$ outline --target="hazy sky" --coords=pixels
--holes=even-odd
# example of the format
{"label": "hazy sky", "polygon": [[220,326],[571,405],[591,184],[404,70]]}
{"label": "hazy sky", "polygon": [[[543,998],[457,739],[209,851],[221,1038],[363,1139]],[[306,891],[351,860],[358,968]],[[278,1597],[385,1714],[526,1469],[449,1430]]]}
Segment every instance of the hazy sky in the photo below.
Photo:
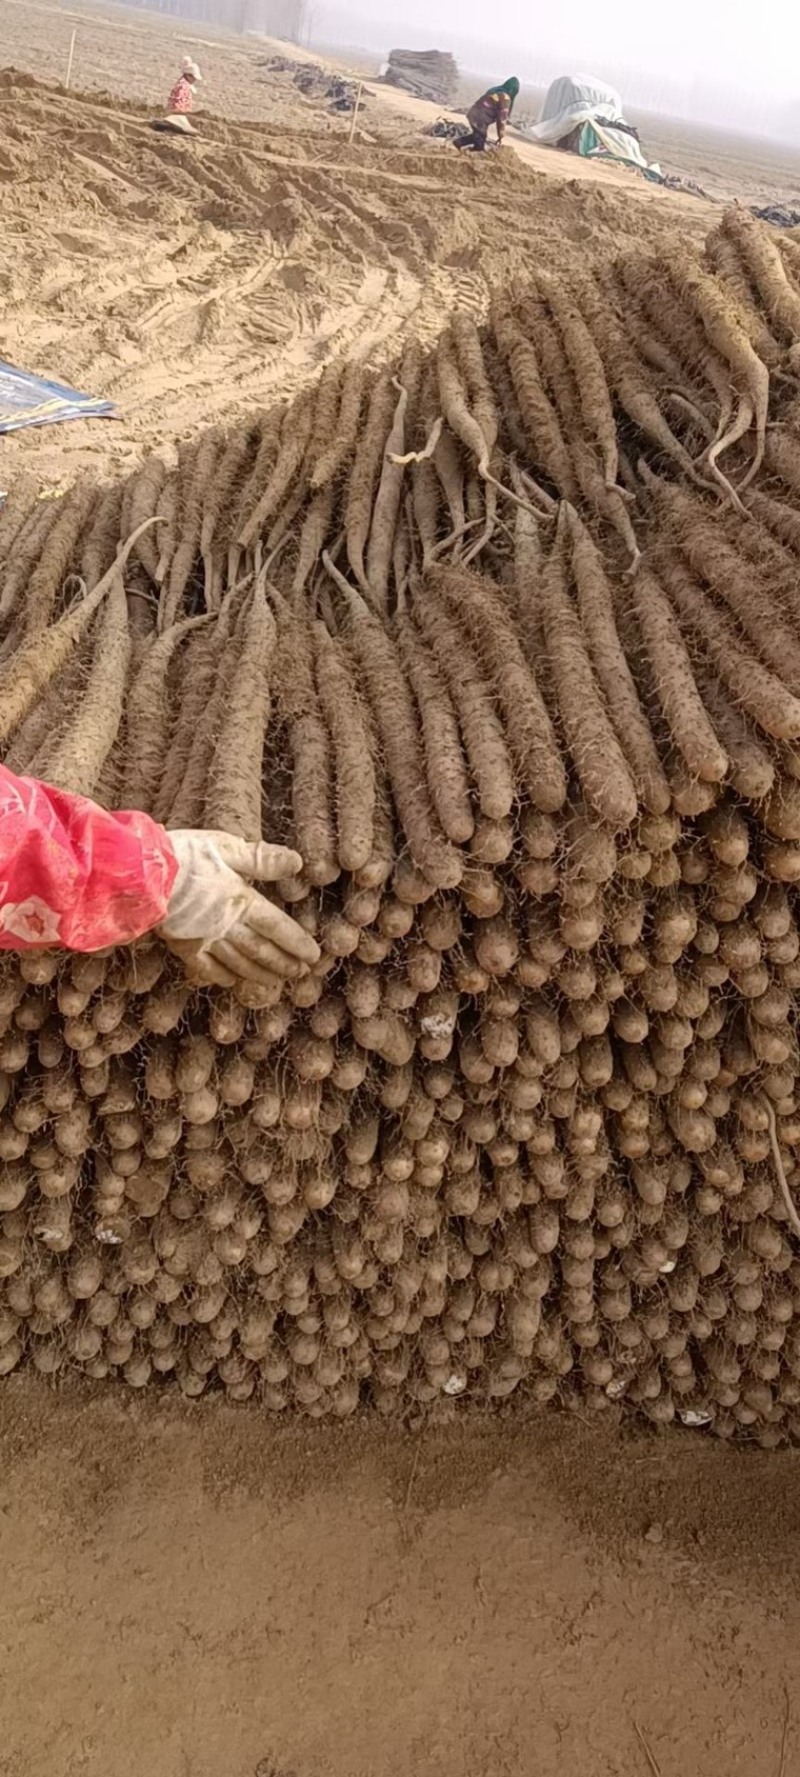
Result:
{"label": "hazy sky", "polygon": [[360,42],[379,51],[395,46],[452,48],[462,64],[499,78],[515,70],[523,78],[545,85],[555,74],[583,71],[623,82],[629,102],[710,117],[735,129],[746,112],[748,124],[768,130],[781,106],[800,108],[800,9],[788,0],[666,0],[658,9],[644,0],[572,0],[550,7],[533,7],[528,0],[376,0],[316,0],[315,36]]}

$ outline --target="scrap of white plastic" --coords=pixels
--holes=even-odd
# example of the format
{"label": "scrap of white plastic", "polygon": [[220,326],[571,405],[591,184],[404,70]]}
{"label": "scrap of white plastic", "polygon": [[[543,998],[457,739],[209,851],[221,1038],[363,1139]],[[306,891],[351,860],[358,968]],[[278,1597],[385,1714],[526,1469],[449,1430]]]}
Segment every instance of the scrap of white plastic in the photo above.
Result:
{"label": "scrap of white plastic", "polygon": [[453,1373],[444,1386],[444,1393],[451,1397],[460,1395],[466,1390],[467,1384],[467,1378],[462,1374]]}
{"label": "scrap of white plastic", "polygon": [[454,1017],[439,1013],[421,1018],[420,1027],[422,1034],[433,1039],[442,1039],[450,1037],[454,1034],[456,1021]]}
{"label": "scrap of white plastic", "polygon": [[614,1378],[606,1385],[605,1392],[608,1399],[615,1400],[621,1398],[627,1387],[629,1378]]}
{"label": "scrap of white plastic", "polygon": [[706,1427],[712,1422],[712,1416],[710,1412],[702,1410],[685,1409],[679,1411],[678,1416],[681,1423],[684,1427],[693,1429]]}
{"label": "scrap of white plastic", "polygon": [[677,1264],[677,1259],[670,1259],[665,1262],[659,1269],[660,1274],[668,1275],[675,1271]]}

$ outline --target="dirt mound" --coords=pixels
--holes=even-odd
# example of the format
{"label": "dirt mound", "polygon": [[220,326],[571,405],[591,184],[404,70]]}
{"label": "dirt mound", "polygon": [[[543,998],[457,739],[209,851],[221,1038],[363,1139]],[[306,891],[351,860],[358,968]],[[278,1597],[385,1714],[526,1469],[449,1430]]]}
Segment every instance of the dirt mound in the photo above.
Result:
{"label": "dirt mound", "polygon": [[510,151],[484,161],[459,159],[448,147],[356,146],[347,154],[340,136],[203,118],[200,136],[188,141],[157,136],[142,108],[107,99],[64,95],[8,69],[0,77],[4,124],[0,171],[4,208],[3,355],[111,398],[119,404],[120,423],[17,436],[3,443],[3,480],[18,463],[34,464],[55,483],[99,458],[120,467],[148,448],[172,448],[193,424],[228,420],[251,405],[293,391],[333,355],[353,349],[376,362],[404,330],[432,339],[445,309],[459,303],[475,313],[485,310],[489,289],[537,262],[563,266],[587,244],[659,238],[666,214],[587,185],[559,184],[532,173]]}

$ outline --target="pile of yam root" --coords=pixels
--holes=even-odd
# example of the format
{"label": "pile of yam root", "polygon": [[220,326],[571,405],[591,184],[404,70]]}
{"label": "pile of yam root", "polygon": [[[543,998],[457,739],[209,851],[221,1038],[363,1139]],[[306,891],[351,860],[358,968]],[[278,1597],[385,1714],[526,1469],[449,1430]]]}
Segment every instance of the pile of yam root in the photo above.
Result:
{"label": "pile of yam root", "polygon": [[140,1387],[163,1380],[316,1415],[511,1396],[782,1442],[800,1435],[800,927],[800,246],[734,209],[700,253],[632,254],[562,280],[550,272],[498,296],[484,328],[456,312],[431,353],[411,342],[389,368],[334,362],[294,402],[185,444],[173,470],[154,455],[122,484],[82,483],[54,502],[20,478],[0,514],[0,740],[8,766],[179,827],[202,825],[296,845],[306,871],[276,894],[322,944],[322,963],[299,983],[237,994],[192,988],[154,939],[115,955],[6,957],[0,977],[0,1368],[71,1369]]}

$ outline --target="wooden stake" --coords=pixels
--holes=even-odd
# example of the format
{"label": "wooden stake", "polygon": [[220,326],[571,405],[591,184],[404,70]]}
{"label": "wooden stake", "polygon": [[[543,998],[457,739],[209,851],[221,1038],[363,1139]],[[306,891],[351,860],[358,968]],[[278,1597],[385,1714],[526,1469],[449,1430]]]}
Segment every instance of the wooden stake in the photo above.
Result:
{"label": "wooden stake", "polygon": [[69,89],[71,81],[75,48],[76,42],[77,30],[73,29],[71,37],[65,83],[65,87]]}
{"label": "wooden stake", "polygon": [[355,133],[358,114],[363,91],[363,80],[359,80],[358,85],[348,141],[348,147],[353,144]]}

